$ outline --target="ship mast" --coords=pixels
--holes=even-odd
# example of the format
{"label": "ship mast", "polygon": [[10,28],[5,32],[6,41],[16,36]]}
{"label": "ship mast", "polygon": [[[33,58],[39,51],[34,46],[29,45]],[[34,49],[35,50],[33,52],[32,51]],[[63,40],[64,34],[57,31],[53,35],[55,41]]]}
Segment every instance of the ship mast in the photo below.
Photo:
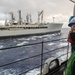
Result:
{"label": "ship mast", "polygon": [[32,23],[31,14],[29,14],[30,20],[30,25]]}
{"label": "ship mast", "polygon": [[6,27],[7,23],[7,12],[6,14],[5,25]]}
{"label": "ship mast", "polygon": [[15,19],[13,13],[14,12],[10,12],[11,17],[10,24],[13,25]]}
{"label": "ship mast", "polygon": [[40,12],[38,12],[38,24],[42,23],[41,24],[44,22],[43,21],[43,12],[44,14],[43,10]]}
{"label": "ship mast", "polygon": [[39,16],[40,12],[38,12],[38,25],[40,22],[40,14]]}
{"label": "ship mast", "polygon": [[18,24],[21,25],[22,23],[21,12],[21,10],[18,11],[19,15],[19,20]]}
{"label": "ship mast", "polygon": [[31,24],[32,23],[31,14],[28,14],[27,12],[26,19],[27,24]]}
{"label": "ship mast", "polygon": [[55,21],[55,17],[53,17],[53,24]]}
{"label": "ship mast", "polygon": [[41,25],[43,22],[43,13],[44,13],[42,9],[41,14]]}
{"label": "ship mast", "polygon": [[29,24],[29,16],[27,12],[26,19],[26,23]]}

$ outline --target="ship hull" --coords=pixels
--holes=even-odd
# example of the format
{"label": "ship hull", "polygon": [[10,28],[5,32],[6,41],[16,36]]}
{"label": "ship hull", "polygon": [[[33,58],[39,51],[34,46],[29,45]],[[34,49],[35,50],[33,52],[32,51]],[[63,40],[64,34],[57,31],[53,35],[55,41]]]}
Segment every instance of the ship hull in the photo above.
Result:
{"label": "ship hull", "polygon": [[14,37],[27,36],[31,35],[35,35],[46,34],[60,32],[61,30],[62,24],[50,24],[46,25],[49,26],[47,28],[43,28],[33,29],[17,29],[13,30],[15,29],[5,30],[0,30],[0,38],[5,38],[12,37],[10,38]]}

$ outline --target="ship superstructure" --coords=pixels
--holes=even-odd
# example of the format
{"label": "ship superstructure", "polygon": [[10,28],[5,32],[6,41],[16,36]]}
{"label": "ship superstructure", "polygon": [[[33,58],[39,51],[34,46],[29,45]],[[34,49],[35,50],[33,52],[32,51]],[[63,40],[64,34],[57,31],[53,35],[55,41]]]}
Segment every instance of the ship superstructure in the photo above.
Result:
{"label": "ship superstructure", "polygon": [[30,35],[37,34],[35,35],[39,34],[43,34],[56,32],[60,32],[61,30],[61,28],[63,24],[61,23],[43,23],[43,11],[39,12],[38,15],[38,22],[33,24],[32,22],[31,15],[32,14],[27,14],[26,17],[26,22],[23,22],[21,16],[21,10],[17,11],[19,12],[19,18],[18,22],[16,21],[15,20],[14,16],[12,12],[10,13],[11,15],[11,19],[9,23],[7,21],[5,22],[5,26],[0,26],[0,37],[7,37],[12,36],[10,37],[15,36],[19,36],[26,35]]}

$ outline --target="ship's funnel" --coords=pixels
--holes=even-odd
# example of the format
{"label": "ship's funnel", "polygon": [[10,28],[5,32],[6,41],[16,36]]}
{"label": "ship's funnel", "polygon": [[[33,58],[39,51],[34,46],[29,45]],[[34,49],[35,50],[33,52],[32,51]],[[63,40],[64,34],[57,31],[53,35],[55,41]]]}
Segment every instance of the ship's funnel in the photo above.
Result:
{"label": "ship's funnel", "polygon": [[75,15],[75,5],[74,3],[73,15],[74,17]]}

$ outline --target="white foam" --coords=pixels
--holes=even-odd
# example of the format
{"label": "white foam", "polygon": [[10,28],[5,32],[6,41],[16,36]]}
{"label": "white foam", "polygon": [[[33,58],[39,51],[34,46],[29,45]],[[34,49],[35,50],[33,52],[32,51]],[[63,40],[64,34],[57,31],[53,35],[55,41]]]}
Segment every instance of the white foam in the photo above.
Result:
{"label": "white foam", "polygon": [[64,53],[66,53],[66,50],[62,51],[64,50],[57,52],[56,51],[57,56],[59,56],[63,54]]}
{"label": "white foam", "polygon": [[19,41],[22,40],[26,40],[27,41],[32,40],[36,40],[36,36],[32,36],[34,37],[24,38],[18,39]]}
{"label": "white foam", "polygon": [[18,41],[14,40],[15,43]]}
{"label": "white foam", "polygon": [[2,44],[1,46],[0,44],[0,49],[3,48]]}
{"label": "white foam", "polygon": [[25,75],[36,75],[41,72],[40,71],[39,69],[35,69],[30,71]]}
{"label": "white foam", "polygon": [[63,46],[67,46],[69,44],[67,43],[61,43],[58,45],[62,47]]}
{"label": "white foam", "polygon": [[36,37],[32,36],[34,37],[30,37],[30,40],[36,40]]}
{"label": "white foam", "polygon": [[48,40],[48,38],[44,38],[43,40]]}
{"label": "white foam", "polygon": [[17,40],[25,40],[25,38],[20,38]]}
{"label": "white foam", "polygon": [[15,46],[19,46],[29,43],[27,41],[24,41],[20,43]]}
{"label": "white foam", "polygon": [[0,70],[0,75],[16,75],[17,70],[19,73],[19,69],[16,70],[12,69],[8,69],[4,70]]}
{"label": "white foam", "polygon": [[49,46],[54,45],[54,43],[50,43],[47,45],[51,45]]}
{"label": "white foam", "polygon": [[[1,44],[0,49],[4,47],[4,45],[3,47]],[[1,50],[0,50],[1,53],[3,51]]]}

